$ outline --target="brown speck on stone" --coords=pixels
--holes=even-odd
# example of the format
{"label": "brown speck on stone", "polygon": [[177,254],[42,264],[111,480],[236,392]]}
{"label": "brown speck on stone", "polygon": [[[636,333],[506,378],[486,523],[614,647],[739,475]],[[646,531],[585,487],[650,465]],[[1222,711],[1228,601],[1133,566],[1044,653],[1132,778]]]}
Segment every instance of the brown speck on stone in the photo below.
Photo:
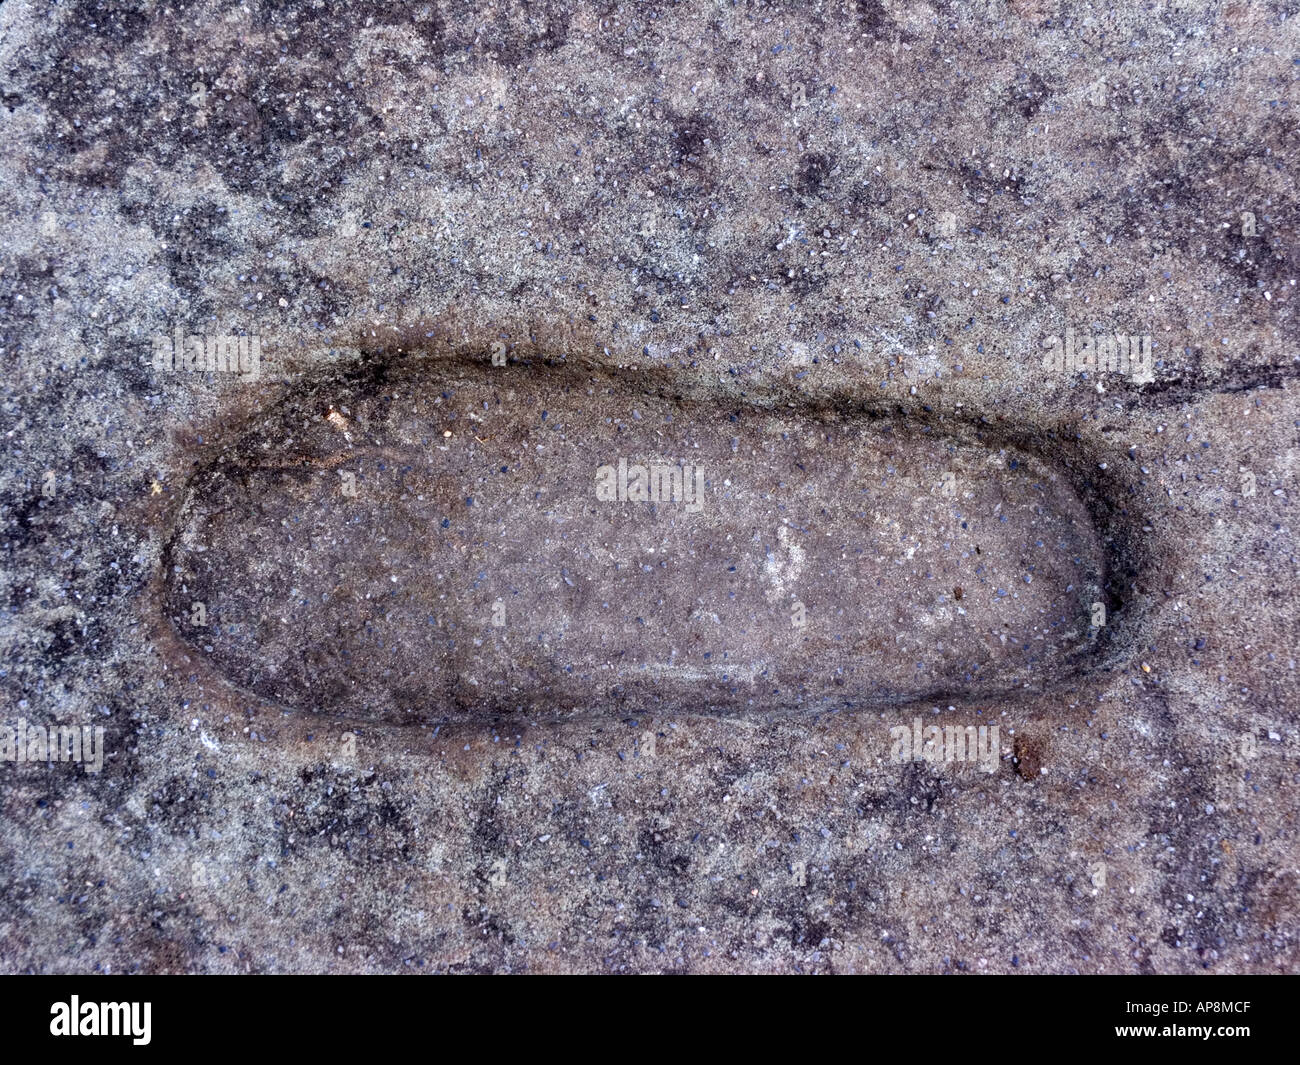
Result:
{"label": "brown speck on stone", "polygon": [[1040,777],[1048,747],[1046,739],[1038,734],[1030,732],[1021,732],[1015,737],[1013,762],[1016,772],[1024,781],[1035,781]]}

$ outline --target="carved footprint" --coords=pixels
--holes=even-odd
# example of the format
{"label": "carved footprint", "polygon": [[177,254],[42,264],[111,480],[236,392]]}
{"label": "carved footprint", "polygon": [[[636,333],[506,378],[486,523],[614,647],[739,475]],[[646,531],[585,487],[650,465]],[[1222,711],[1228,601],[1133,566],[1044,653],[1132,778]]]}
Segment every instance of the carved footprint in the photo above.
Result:
{"label": "carved footprint", "polygon": [[990,694],[1027,684],[1049,685],[1087,662],[1097,639],[1088,612],[1107,581],[1099,532],[1065,470],[1020,448],[983,442],[974,427],[960,436],[866,413],[682,396],[608,372],[411,358],[372,373],[309,384],[266,414],[192,478],[164,554],[164,607],[178,634],[234,686],[290,707],[378,721],[477,720],[508,713],[544,720],[570,714],[799,712]]}

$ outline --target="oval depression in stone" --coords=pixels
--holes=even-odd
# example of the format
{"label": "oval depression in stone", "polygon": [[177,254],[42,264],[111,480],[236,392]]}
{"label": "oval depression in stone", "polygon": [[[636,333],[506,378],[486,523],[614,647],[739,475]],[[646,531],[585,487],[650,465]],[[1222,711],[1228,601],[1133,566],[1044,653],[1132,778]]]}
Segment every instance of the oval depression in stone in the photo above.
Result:
{"label": "oval depression in stone", "polygon": [[684,398],[634,380],[565,368],[414,360],[361,376],[306,386],[274,409],[193,478],[164,555],[165,608],[180,635],[234,685],[292,707],[378,721],[450,721],[513,715],[534,719],[581,714],[799,712],[985,696],[1026,684],[1039,687],[1075,669],[1095,639],[1088,613],[1105,577],[1098,531],[1063,471],[1035,455],[899,420],[843,411]]}

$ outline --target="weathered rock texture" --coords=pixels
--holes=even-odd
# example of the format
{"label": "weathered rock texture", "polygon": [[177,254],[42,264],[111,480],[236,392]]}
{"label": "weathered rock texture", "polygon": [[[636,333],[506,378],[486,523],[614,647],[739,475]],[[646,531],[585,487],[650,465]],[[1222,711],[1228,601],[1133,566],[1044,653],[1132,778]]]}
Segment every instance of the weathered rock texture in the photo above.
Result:
{"label": "weathered rock texture", "polygon": [[[1294,512],[1297,465],[1297,32],[1292,4],[711,4],[295,4],[47,5],[11,1],[0,8],[0,346],[2,392],[0,681],[7,724],[104,726],[104,769],[0,762],[0,967],[8,971],[1279,971],[1297,968],[1297,705]],[[484,415],[499,436],[470,450],[465,410],[451,429],[446,471],[376,450],[416,444],[414,359],[516,375],[533,409],[551,372],[653,384],[647,401],[560,396],[576,471],[624,426],[642,454],[667,413],[666,454],[698,435],[710,478],[749,440],[736,489],[813,495],[798,518],[745,501],[706,520],[736,523],[737,573],[664,585],[664,602],[717,614],[720,641],[751,665],[790,617],[785,596],[814,607],[836,603],[848,649],[776,647],[784,695],[709,713],[735,694],[699,662],[620,706],[619,672],[658,662],[709,619],[644,614],[658,599],[648,582],[618,600],[594,492],[564,502],[575,582],[620,619],[581,621],[570,649],[503,655],[479,688],[532,660],[563,714],[533,714],[465,692],[488,643],[553,632],[579,595],[556,569],[563,532],[505,504],[469,457],[520,469],[514,488],[540,490],[536,446],[555,433],[525,411]],[[426,517],[481,543],[439,590],[424,570],[412,586],[448,596],[436,618],[475,618],[463,670],[396,627],[404,669],[447,673],[447,690],[350,706],[366,679],[333,667],[372,643],[294,600],[316,568],[284,532],[292,515],[342,521],[346,501],[358,524],[312,525],[345,593],[376,596],[385,557],[413,567]],[[932,494],[877,499],[886,528],[850,539],[854,504],[825,494],[843,454],[816,444],[825,420],[866,417],[871,434],[894,434],[900,480]],[[971,652],[937,667],[956,604],[975,634],[1064,615],[1083,657],[1070,681],[1011,642],[982,640],[983,655],[1015,659],[1001,694],[968,678]],[[1001,767],[895,759],[891,727],[998,725]],[[353,431],[358,497],[324,503],[324,481],[260,471]],[[242,603],[238,648],[188,630],[177,587],[208,574],[215,612]],[[1152,374],[1089,367],[1082,337],[1151,337]],[[201,500],[230,506],[207,522],[231,569],[175,552]],[[176,332],[210,338],[220,371],[154,364]],[[950,472],[992,550],[977,577],[942,477]],[[482,549],[489,527],[539,535],[534,558]],[[260,336],[258,374],[225,367],[226,337]],[[799,685],[833,688],[835,668],[858,672],[854,697],[799,700]],[[1079,339],[1080,369],[1043,369],[1046,340]],[[980,481],[974,457],[941,452],[951,438],[1004,459]],[[1032,559],[1032,519],[1073,549]],[[806,481],[758,446],[787,433]],[[322,381],[370,380],[353,401],[324,395]],[[481,494],[501,507],[470,520],[451,504]],[[666,543],[680,557],[693,535],[674,511]],[[386,512],[406,464],[418,499]],[[1058,478],[1036,517],[1028,495],[1044,470]],[[887,464],[879,435],[846,449]],[[511,613],[504,580],[534,609]],[[295,695],[334,690],[334,710]],[[834,569],[836,537],[857,568]],[[505,598],[506,626],[484,619]],[[938,672],[913,685],[917,660]]]}

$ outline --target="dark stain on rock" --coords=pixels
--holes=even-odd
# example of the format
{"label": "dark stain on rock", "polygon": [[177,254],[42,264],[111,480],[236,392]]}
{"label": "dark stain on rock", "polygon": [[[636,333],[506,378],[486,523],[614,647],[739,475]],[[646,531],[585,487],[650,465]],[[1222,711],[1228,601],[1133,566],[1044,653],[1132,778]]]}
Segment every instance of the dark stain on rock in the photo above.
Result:
{"label": "dark stain on rock", "polygon": [[819,153],[808,153],[801,159],[797,181],[797,189],[803,197],[817,197],[822,195],[823,186],[827,183],[835,167],[835,160],[830,156]]}
{"label": "dark stain on rock", "polygon": [[877,40],[888,37],[894,25],[886,13],[884,3],[880,0],[858,0],[856,6],[858,22],[868,39]]}
{"label": "dark stain on rock", "polygon": [[1018,78],[1008,89],[1012,106],[1027,120],[1032,119],[1041,111],[1051,94],[1051,90],[1038,72],[1030,71]]}

